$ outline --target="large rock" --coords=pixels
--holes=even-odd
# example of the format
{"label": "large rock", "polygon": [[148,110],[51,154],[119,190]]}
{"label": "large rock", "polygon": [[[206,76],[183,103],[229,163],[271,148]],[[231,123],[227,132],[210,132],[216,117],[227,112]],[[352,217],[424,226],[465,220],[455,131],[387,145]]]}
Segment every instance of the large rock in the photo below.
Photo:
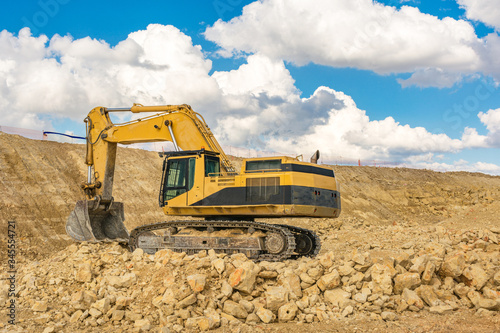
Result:
{"label": "large rock", "polygon": [[337,288],[332,290],[328,290],[324,292],[324,296],[325,302],[331,303],[334,307],[338,307],[343,308],[347,300],[350,300],[351,296],[351,294],[350,293],[345,291],[340,288]]}
{"label": "large rock", "polygon": [[351,305],[349,305],[345,307],[341,313],[342,318],[343,317],[347,317],[348,316],[354,312],[354,307]]}
{"label": "large rock", "polygon": [[338,271],[341,276],[350,276],[354,271],[354,267],[353,269],[354,262],[348,261],[350,262],[344,262],[344,264],[338,268]]}
{"label": "large rock", "polygon": [[265,324],[272,322],[276,317],[271,310],[267,309],[261,307],[257,309],[256,314],[262,322],[267,323]]}
{"label": "large rock", "polygon": [[230,275],[228,281],[231,287],[245,293],[250,294],[254,290],[256,277],[259,272],[260,268],[251,261],[246,261],[239,267],[234,270]]}
{"label": "large rock", "polygon": [[415,290],[418,296],[429,306],[435,306],[442,305],[442,303],[439,299],[432,286],[426,285],[422,285]]}
{"label": "large rock", "polygon": [[326,269],[330,268],[334,263],[334,257],[335,257],[333,252],[329,252],[319,257],[319,261],[322,266]]}
{"label": "large rock", "polygon": [[144,255],[144,250],[140,248],[136,248],[132,254],[132,260],[138,262],[136,261],[141,261]]}
{"label": "large rock", "polygon": [[254,313],[250,313],[246,319],[245,323],[246,322],[248,324],[256,324],[261,322],[260,318]]}
{"label": "large rock", "polygon": [[290,293],[290,297],[294,299],[303,297],[302,296],[302,289],[300,284],[301,282],[299,277],[297,274],[290,272],[285,272],[284,276],[279,279],[279,281]]}
{"label": "large rock", "polygon": [[154,256],[154,261],[159,263],[163,265],[167,264],[172,255],[173,251],[169,249],[164,249],[157,251]]}
{"label": "large rock", "polygon": [[224,259],[218,258],[211,262],[213,268],[220,274],[221,274],[224,272],[225,268],[225,263]]}
{"label": "large rock", "polygon": [[219,327],[220,325],[221,320],[220,316],[215,309],[209,308],[208,308],[204,310],[204,315],[208,320],[209,325],[209,329],[214,329]]}
{"label": "large rock", "polygon": [[91,307],[94,308],[95,308],[103,313],[107,313],[107,312],[111,307],[111,303],[109,298],[106,297],[93,303]]}
{"label": "large rock", "polygon": [[490,277],[479,265],[475,264],[467,267],[463,270],[462,276],[465,278],[464,281],[467,285],[472,287],[477,290],[481,290],[486,283]]}
{"label": "large rock", "polygon": [[459,296],[461,298],[467,298],[467,294],[469,293],[470,289],[471,288],[467,286],[463,283],[460,283],[455,286],[453,291],[455,295]]}
{"label": "large rock", "polygon": [[415,306],[420,309],[424,308],[424,303],[422,299],[419,297],[415,291],[408,289],[404,289],[402,295],[402,297],[406,302],[409,306]]}
{"label": "large rock", "polygon": [[372,266],[371,271],[371,276],[373,284],[373,293],[382,293],[386,295],[391,295],[393,291],[392,278],[396,272],[393,268],[386,265],[377,263]]}
{"label": "large rock", "polygon": [[221,292],[225,297],[229,297],[231,296],[233,292],[233,288],[231,286],[228,282],[224,280],[221,285]]}
{"label": "large rock", "polygon": [[89,311],[89,313],[92,317],[97,319],[98,318],[101,316],[102,316],[102,312],[94,308],[91,308]]}
{"label": "large rock", "polygon": [[300,275],[300,280],[309,285],[315,284],[316,280],[310,276],[305,272],[302,272]]}
{"label": "large rock", "polygon": [[397,315],[393,312],[389,311],[385,311],[381,313],[381,316],[384,321],[393,321],[397,319]]}
{"label": "large rock", "polygon": [[316,284],[303,290],[303,295],[311,296],[312,295],[319,295],[321,292],[317,285]]}
{"label": "large rock", "polygon": [[79,266],[77,273],[76,271],[75,279],[76,281],[85,283],[86,282],[91,282],[92,280],[92,272],[90,263],[84,263]]}
{"label": "large rock", "polygon": [[[173,290],[171,289],[172,294],[173,292],[173,297],[178,300],[180,300],[184,299],[189,296],[193,293],[191,287],[185,284],[184,284],[180,286],[173,286]],[[168,288],[166,292],[169,290]]]}
{"label": "large rock", "polygon": [[248,316],[248,313],[244,306],[240,305],[240,304],[230,300],[228,300],[224,303],[223,310],[224,312],[233,316],[237,318],[244,319]]}
{"label": "large rock", "polygon": [[446,248],[442,244],[436,243],[429,243],[424,247],[425,252],[431,255],[431,257],[435,257],[443,259],[446,253]]}
{"label": "large rock", "polygon": [[441,266],[440,271],[439,269],[440,274],[444,277],[449,276],[453,278],[458,278],[462,273],[466,266],[464,253],[457,253],[445,259]]}
{"label": "large rock", "polygon": [[[424,284],[430,284],[434,275],[436,269],[436,265],[432,261],[428,261],[424,270],[422,274],[422,279],[421,279]],[[446,277],[449,278],[451,277]]]}
{"label": "large rock", "polygon": [[416,273],[421,274],[424,270],[428,261],[429,261],[429,255],[423,255],[413,259],[412,262],[413,265],[410,267],[409,271],[412,272]]}
{"label": "large rock", "polygon": [[495,273],[493,277],[493,282],[498,286],[500,286],[500,269],[497,273],[496,271],[496,275]]}
{"label": "large rock", "polygon": [[80,290],[72,295],[71,299],[72,305],[75,309],[79,309],[83,310],[88,309],[89,306],[97,300],[97,296],[92,292],[83,290]]}
{"label": "large rock", "polygon": [[280,307],[288,302],[288,292],[284,287],[280,286],[276,287],[268,287],[267,291],[265,292],[266,304],[266,308],[272,311],[277,311]]}
{"label": "large rock", "polygon": [[419,286],[421,282],[420,276],[419,273],[414,273],[408,272],[401,274],[397,275],[394,279],[394,293],[397,294],[401,294],[402,292],[405,288],[409,289],[413,289]]}
{"label": "large rock", "polygon": [[484,297],[495,300],[499,300],[500,302],[500,290],[496,291],[489,288],[488,287],[484,287],[482,291]]}
{"label": "large rock", "polygon": [[187,277],[187,281],[193,292],[200,292],[204,290],[206,282],[206,275],[202,274],[195,274]]}
{"label": "large rock", "polygon": [[495,300],[484,298],[483,299],[482,297],[477,300],[475,305],[476,305],[477,308],[483,308],[489,310],[494,310],[499,311],[500,309],[500,299],[496,300]]}
{"label": "large rock", "polygon": [[437,306],[433,306],[429,308],[429,312],[431,313],[442,314],[448,314],[453,312],[453,307],[452,307],[449,305],[439,305]]}
{"label": "large rock", "polygon": [[360,292],[362,293],[357,293],[353,296],[353,300],[355,300],[357,302],[362,304],[366,302],[367,300],[368,295],[366,293]]}
{"label": "large rock", "polygon": [[32,307],[32,311],[37,312],[46,312],[48,308],[48,306],[47,301],[35,301],[35,302]]}
{"label": "large rock", "polygon": [[287,303],[279,308],[278,313],[278,318],[280,322],[285,322],[292,321],[295,317],[297,313],[298,309],[297,305],[294,303]]}
{"label": "large rock", "polygon": [[200,316],[196,317],[192,317],[187,319],[185,323],[185,328],[191,330],[198,331],[208,331],[210,328],[210,322],[208,318],[203,316]]}
{"label": "large rock", "polygon": [[135,320],[134,327],[139,330],[139,332],[149,331],[152,327],[150,321],[147,319],[140,319],[136,321]]}
{"label": "large rock", "polygon": [[124,275],[120,276],[106,276],[106,278],[107,284],[113,287],[118,288],[126,288],[130,287],[136,283],[137,281],[137,276],[133,273],[125,273]]}
{"label": "large rock", "polygon": [[238,303],[245,308],[245,309],[248,313],[252,313],[255,307],[253,303],[247,300],[243,299],[238,302]]}
{"label": "large rock", "polygon": [[321,291],[330,290],[336,288],[340,283],[340,275],[337,270],[333,270],[331,273],[324,275],[317,281],[317,285]]}
{"label": "large rock", "polygon": [[196,303],[197,299],[195,294],[191,294],[177,303],[177,306],[182,309],[187,307],[188,306],[193,304]]}
{"label": "large rock", "polygon": [[124,318],[125,314],[125,312],[124,310],[120,310],[116,309],[111,312],[111,320],[114,321],[120,321]]}
{"label": "large rock", "polygon": [[79,320],[83,313],[83,311],[82,310],[78,310],[74,312],[71,316],[69,320],[70,323],[75,323]]}
{"label": "large rock", "polygon": [[118,296],[116,299],[115,305],[119,310],[124,309],[129,306],[132,302],[132,298],[124,296]]}

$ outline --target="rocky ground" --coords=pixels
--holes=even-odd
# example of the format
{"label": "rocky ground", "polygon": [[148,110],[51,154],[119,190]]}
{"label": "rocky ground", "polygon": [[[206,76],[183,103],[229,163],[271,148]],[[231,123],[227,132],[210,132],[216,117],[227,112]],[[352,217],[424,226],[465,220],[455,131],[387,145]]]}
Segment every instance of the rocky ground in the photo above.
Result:
{"label": "rocky ground", "polygon": [[[275,263],[266,262],[254,263],[242,255],[227,255],[203,252],[189,256],[164,249],[155,255],[146,255],[140,249],[132,253],[119,244],[73,244],[45,259],[24,264],[18,272],[18,323],[15,328],[5,325],[7,309],[1,310],[2,320],[0,326],[6,331],[43,332],[117,332],[141,331],[172,332],[209,330],[230,331],[367,331],[425,332],[432,331],[494,332],[500,329],[500,228],[457,230],[440,226],[416,227],[388,226],[381,232],[370,231],[370,227],[360,227],[357,232],[382,236],[394,246],[385,247],[383,242],[362,246],[346,242],[341,252],[323,250],[319,257]],[[327,249],[352,233],[351,226],[332,225],[331,230],[338,241],[328,241],[329,233],[322,236]],[[5,302],[8,285],[4,282],[0,290],[0,302]],[[395,242],[399,237],[406,242]]]}
{"label": "rocky ground", "polygon": [[[138,251],[131,253],[119,244],[74,244],[64,233],[65,218],[80,195],[78,185],[85,173],[81,146],[35,141],[0,133],[0,217],[2,228],[10,219],[17,222],[16,325],[8,325],[8,273],[3,268],[6,264],[7,236],[0,239],[2,268],[0,284],[0,332],[186,332],[208,330],[223,332],[451,332],[500,332],[500,177],[468,173],[440,173],[424,170],[396,169],[365,167],[333,167],[341,186],[343,210],[340,219],[289,219],[264,221],[290,224],[316,230],[322,241],[322,249],[318,257],[276,263],[248,261],[243,255],[226,255],[202,252],[192,256],[163,250],[152,256]],[[115,192],[119,201],[125,202],[127,226],[130,230],[146,218],[148,223],[164,218],[155,205],[158,176],[153,172],[162,162],[152,153],[121,148],[119,155],[124,162],[119,166]]]}

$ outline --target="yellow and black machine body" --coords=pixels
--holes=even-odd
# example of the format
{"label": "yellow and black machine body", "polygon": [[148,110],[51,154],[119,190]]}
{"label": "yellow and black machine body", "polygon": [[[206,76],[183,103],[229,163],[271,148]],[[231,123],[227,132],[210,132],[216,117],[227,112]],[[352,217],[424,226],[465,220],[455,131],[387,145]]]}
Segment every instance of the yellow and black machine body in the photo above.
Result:
{"label": "yellow and black machine body", "polygon": [[[244,159],[241,170],[237,173],[201,116],[186,105],[144,107],[140,105],[125,109],[94,108],[85,120],[87,127],[87,150],[88,180],[82,186],[88,200],[78,201],[66,224],[67,233],[76,241],[112,241],[127,242],[132,250],[139,247],[149,254],[165,248],[192,253],[213,248],[216,252],[234,253],[241,252],[256,260],[281,260],[303,256],[315,256],[320,248],[319,239],[312,230],[286,225],[257,222],[255,218],[308,217],[334,218],[339,216],[341,209],[340,195],[334,173],[330,168],[284,156]],[[129,233],[123,223],[125,217],[123,203],[113,201],[112,193],[117,144],[125,144],[157,141],[171,141],[175,151],[160,154],[164,159],[159,195],[159,205],[167,216],[191,216],[198,219],[160,222],[140,226]],[[120,124],[112,124],[109,112],[158,112],[151,116]]]}

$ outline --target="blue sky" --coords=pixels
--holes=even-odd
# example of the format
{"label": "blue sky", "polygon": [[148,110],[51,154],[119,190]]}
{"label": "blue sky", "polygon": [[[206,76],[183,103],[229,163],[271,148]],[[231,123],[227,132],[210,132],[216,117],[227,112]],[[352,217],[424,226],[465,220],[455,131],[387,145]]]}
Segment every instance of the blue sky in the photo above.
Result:
{"label": "blue sky", "polygon": [[[491,8],[500,8],[498,0],[384,1],[298,1],[268,0],[257,2],[233,0],[194,1],[112,1],[43,0],[39,1],[3,2],[0,6],[0,93],[0,125],[47,129],[84,135],[82,120],[92,106],[122,106],[137,102],[148,104],[189,103],[202,114],[223,144],[255,149],[310,155],[316,146],[332,159],[341,156],[354,159],[396,161],[409,166],[445,170],[467,170],[500,174],[500,70],[499,13]],[[148,64],[162,65],[151,69]]]}

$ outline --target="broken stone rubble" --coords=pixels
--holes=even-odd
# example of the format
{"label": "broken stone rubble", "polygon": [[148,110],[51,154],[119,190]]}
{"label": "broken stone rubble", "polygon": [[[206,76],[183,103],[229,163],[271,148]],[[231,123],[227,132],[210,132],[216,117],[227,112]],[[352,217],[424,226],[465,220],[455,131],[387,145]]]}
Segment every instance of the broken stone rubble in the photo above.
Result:
{"label": "broken stone rubble", "polygon": [[362,313],[387,321],[398,320],[398,315],[405,311],[426,311],[443,315],[461,308],[473,308],[482,316],[500,312],[500,249],[490,236],[485,247],[484,239],[457,234],[449,246],[431,242],[419,248],[415,245],[391,256],[380,257],[372,253],[355,250],[349,255],[340,257],[331,252],[315,257],[283,262],[253,262],[241,254],[229,255],[206,251],[193,255],[162,250],[153,255],[147,255],[140,250],[130,253],[118,244],[74,244],[45,261],[23,267],[19,279],[19,305],[33,312],[32,319],[24,324],[47,327],[67,327],[73,331],[84,331],[92,327],[105,331],[117,328],[140,332],[162,327],[175,332],[184,329],[207,330],[226,326],[264,324],[276,322],[292,322],[303,323],[332,321]]}

